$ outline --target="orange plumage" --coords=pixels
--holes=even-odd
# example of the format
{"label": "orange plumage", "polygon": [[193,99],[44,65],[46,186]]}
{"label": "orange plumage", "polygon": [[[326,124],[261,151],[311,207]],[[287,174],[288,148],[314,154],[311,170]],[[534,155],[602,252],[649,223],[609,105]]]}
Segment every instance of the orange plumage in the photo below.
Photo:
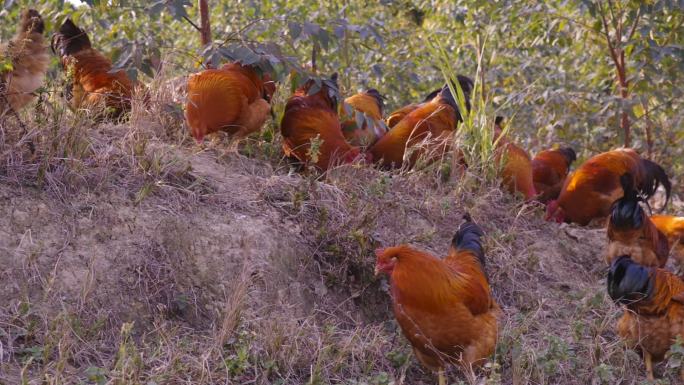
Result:
{"label": "orange plumage", "polygon": [[94,112],[98,115],[103,114],[115,117],[129,110],[131,106],[131,97],[133,90],[133,84],[124,71],[118,71],[111,73],[112,67],[112,62],[96,50],[92,48],[91,43],[85,31],[74,24],[71,19],[67,19],[52,39],[52,51],[60,56],[62,65],[69,77],[66,95],[71,107],[76,110],[84,109]]}
{"label": "orange plumage", "polygon": [[616,201],[612,206],[607,228],[608,246],[606,257],[606,261],[609,265],[614,259],[622,255],[630,255],[635,262],[644,266],[651,266],[664,267],[667,261],[669,250],[668,239],[654,224],[646,214],[641,206],[639,197],[634,187],[634,179],[631,174],[627,173],[620,177],[620,182],[625,195]]}
{"label": "orange plumage", "polygon": [[[484,256],[481,243],[482,230],[466,216],[467,220],[455,235],[448,255],[441,259],[406,245],[377,250],[376,274],[383,272],[389,275],[394,314],[405,336],[410,342],[419,361],[432,370],[442,371],[446,365],[461,363],[467,367],[480,365],[493,353],[497,337],[497,327],[500,308],[492,297],[484,265]],[[443,378],[440,374],[440,384]]]}
{"label": "orange plumage", "polygon": [[0,46],[0,59],[10,60],[12,70],[0,72],[0,117],[11,108],[16,112],[35,99],[35,91],[42,86],[49,62],[49,57],[43,34],[44,30],[44,23],[39,13],[32,9],[28,9],[22,13],[22,18],[15,36],[7,43]]}
{"label": "orange plumage", "polygon": [[[382,119],[384,104],[382,95],[376,89],[370,89],[349,97],[343,102],[353,109],[349,115],[344,108],[340,108],[342,130],[345,138],[350,145],[360,147],[366,147],[374,143],[385,134],[387,129]],[[356,121],[362,119],[361,128]]]}
{"label": "orange plumage", "polygon": [[533,180],[535,189],[539,195],[538,200],[543,203],[557,199],[570,169],[570,165],[576,160],[576,156],[575,151],[570,147],[561,148],[541,151],[532,159]]}
{"label": "orange plumage", "polygon": [[205,136],[220,131],[227,132],[233,139],[238,140],[260,130],[269,116],[270,108],[268,100],[274,91],[266,86],[270,83],[266,76],[260,76],[254,68],[237,63],[225,64],[221,69],[210,69],[189,76],[187,86],[187,100],[185,108],[185,118],[193,137],[200,142]]}
{"label": "orange plumage", "polygon": [[[353,147],[344,139],[337,111],[339,92],[337,86],[335,73],[331,79],[322,81],[319,91],[309,96],[309,91],[316,83],[312,80],[308,81],[303,87],[299,88],[287,102],[281,124],[281,132],[283,136],[283,148],[287,156],[293,156],[303,163],[315,163],[318,168],[324,171],[338,162],[351,162],[359,156],[360,151],[357,147]],[[317,143],[316,148],[312,149],[312,143]]]}
{"label": "orange plumage", "polygon": [[[612,265],[608,277],[608,292],[611,298],[619,304],[626,306],[626,310],[617,325],[617,332],[631,347],[639,347],[643,353],[649,380],[653,380],[652,360],[662,360],[677,337],[684,338],[684,282],[674,274],[664,269],[640,266],[626,255],[615,260]],[[684,381],[684,367],[680,371],[680,377]]]}
{"label": "orange plumage", "polygon": [[673,249],[673,257],[680,266],[684,266],[684,217],[680,217],[668,215],[653,215],[649,218],[657,228],[667,237],[669,244]]}
{"label": "orange plumage", "polygon": [[531,159],[527,151],[518,146],[508,138],[502,135],[501,122],[502,118],[497,116],[495,127],[495,137],[496,146],[494,154],[495,160],[500,166],[503,185],[511,194],[520,193],[528,200],[534,198],[537,194],[533,182],[532,168]]}
{"label": "orange plumage", "polygon": [[420,107],[431,100],[438,95],[441,89],[439,89],[434,91],[427,95],[421,103],[412,103],[390,113],[386,120],[386,125],[390,128],[394,127],[398,123],[411,112]]}
{"label": "orange plumage", "polygon": [[[369,151],[375,161],[379,161],[383,167],[402,167],[405,161],[408,167],[413,167],[421,156],[429,163],[439,159],[451,148],[451,136],[455,131],[461,116],[454,98],[446,85],[436,97],[410,112],[371,147]],[[459,81],[468,101],[472,88],[472,80],[463,76],[459,76]],[[465,103],[469,109],[469,102]]]}
{"label": "orange plumage", "polygon": [[638,153],[631,149],[622,148],[599,154],[586,161],[573,173],[567,177],[557,201],[551,201],[547,206],[547,219],[553,219],[559,222],[565,221],[586,225],[593,219],[604,218],[609,214],[612,203],[623,195],[619,180],[620,176],[629,172],[634,178],[636,189],[649,198],[653,195],[659,185],[663,185],[669,200],[671,186],[668,178],[662,167],[651,161],[640,157]]}

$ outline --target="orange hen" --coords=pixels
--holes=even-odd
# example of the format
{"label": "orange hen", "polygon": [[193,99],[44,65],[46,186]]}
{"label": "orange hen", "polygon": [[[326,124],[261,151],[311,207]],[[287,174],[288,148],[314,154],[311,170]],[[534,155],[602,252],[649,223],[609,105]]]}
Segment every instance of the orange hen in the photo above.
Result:
{"label": "orange hen", "polygon": [[23,14],[16,35],[7,43],[0,46],[0,60],[8,60],[11,65],[11,70],[0,70],[0,118],[9,110],[19,111],[35,98],[35,91],[42,86],[49,62],[49,57],[43,34],[44,30],[44,23],[39,13],[33,9],[27,9]]}
{"label": "orange hen", "polygon": [[576,160],[576,153],[572,148],[568,147],[541,151],[532,160],[533,181],[535,189],[539,195],[537,199],[543,203],[547,203],[548,201],[557,199],[570,169],[570,165]]}
{"label": "orange hen", "polygon": [[52,36],[52,51],[60,57],[62,66],[68,74],[69,81],[65,95],[71,106],[74,110],[86,110],[94,112],[96,116],[101,116],[104,112],[105,116],[117,117],[130,109],[133,84],[124,71],[112,71],[112,62],[91,46],[91,42],[84,30],[76,26],[71,19],[67,19],[56,33]]}
{"label": "orange hen", "polygon": [[[617,303],[623,305],[627,308],[617,326],[617,332],[631,347],[639,347],[643,353],[648,379],[654,381],[652,361],[663,359],[676,339],[684,337],[684,282],[678,277],[669,271],[658,268],[641,266],[626,255],[615,260],[611,266],[607,282],[609,295]],[[684,381],[684,367],[680,371],[680,377]]]}
{"label": "orange hen", "polygon": [[631,174],[627,173],[620,177],[620,182],[625,195],[616,201],[612,206],[607,228],[608,246],[606,261],[609,265],[616,257],[629,254],[636,263],[646,266],[664,267],[667,261],[669,250],[668,239],[654,224],[646,214],[640,204],[640,200],[634,187],[634,179]]}
{"label": "orange hen", "polygon": [[443,372],[446,365],[461,364],[467,368],[480,365],[493,353],[497,338],[497,327],[500,308],[492,297],[485,269],[485,258],[481,243],[482,231],[466,214],[466,221],[459,229],[453,239],[449,254],[443,259],[404,245],[377,250],[376,274],[382,272],[388,274],[394,314],[404,334],[411,344],[418,360],[428,368],[439,373],[440,384],[446,383]]}
{"label": "orange hen", "polygon": [[197,141],[201,141],[206,135],[221,131],[227,132],[235,140],[239,140],[262,128],[270,113],[270,105],[267,100],[272,96],[273,90],[267,87],[270,83],[267,76],[260,76],[254,68],[237,63],[225,64],[221,69],[209,69],[190,76],[187,85],[187,99],[185,111],[185,117],[192,135]]}
{"label": "orange hen", "polygon": [[[450,148],[451,135],[455,132],[457,125],[462,119],[455,99],[446,84],[437,96],[413,110],[397,123],[379,140],[369,149],[374,160],[379,161],[383,167],[402,167],[405,161],[408,167],[412,168],[421,156],[428,163],[440,159]],[[469,98],[473,85],[472,79],[459,75],[458,80],[465,97],[466,109],[470,108]]]}
{"label": "orange hen", "polygon": [[549,202],[547,206],[547,219],[552,219],[558,222],[572,222],[582,225],[586,225],[594,219],[605,218],[609,215],[612,203],[624,195],[619,180],[621,175],[629,173],[634,177],[636,189],[648,199],[654,195],[660,184],[666,189],[666,200],[669,200],[671,187],[670,182],[663,168],[657,164],[641,157],[633,149],[621,148],[599,154],[586,161],[573,173],[567,177],[561,190],[558,200]]}
{"label": "orange hen", "polygon": [[340,108],[341,113],[344,117],[342,120],[342,131],[347,142],[353,146],[362,147],[366,147],[373,144],[386,133],[386,127],[382,119],[384,105],[383,96],[375,89],[369,89],[345,99],[344,104],[348,105],[353,110],[346,114],[345,108]]}
{"label": "orange hen", "polygon": [[684,266],[684,217],[680,217],[668,215],[652,215],[650,218],[656,227],[667,237],[669,244],[673,249],[673,256],[674,258],[680,266]]}
{"label": "orange hen", "polygon": [[[309,80],[303,87],[299,88],[287,102],[281,124],[281,131],[283,138],[283,148],[286,155],[295,157],[302,163],[314,163],[320,170],[324,171],[338,162],[352,163],[360,154],[360,150],[356,147],[352,147],[344,138],[337,112],[339,95],[336,73],[330,79],[322,80],[319,85],[313,80]],[[309,95],[309,90],[315,85],[319,86],[319,91]]]}
{"label": "orange hen", "polygon": [[510,193],[515,194],[516,192],[520,193],[528,200],[534,198],[537,194],[533,181],[531,158],[528,153],[505,136],[502,136],[503,132],[501,126],[503,117],[496,117],[495,124],[495,134],[496,148],[494,154],[495,160],[501,168],[501,173],[503,185]]}

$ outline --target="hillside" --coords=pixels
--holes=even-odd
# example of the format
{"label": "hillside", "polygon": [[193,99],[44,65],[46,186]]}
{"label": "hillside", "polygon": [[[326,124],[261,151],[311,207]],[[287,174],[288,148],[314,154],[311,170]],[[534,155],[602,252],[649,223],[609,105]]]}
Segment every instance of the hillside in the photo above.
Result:
{"label": "hillside", "polygon": [[[41,123],[41,115],[31,116],[39,126],[18,142],[19,127],[8,124],[1,144],[0,197],[0,271],[4,304],[0,309],[0,383],[197,384],[427,384],[435,381],[415,360],[391,313],[385,280],[373,278],[374,248],[405,242],[443,255],[466,210],[485,228],[488,267],[495,295],[505,312],[495,364],[467,379],[452,369],[451,382],[502,384],[552,383],[575,384],[638,384],[645,378],[640,356],[624,348],[613,332],[619,311],[605,295],[604,231],[544,223],[541,207],[524,204],[469,172],[463,177],[438,177],[437,172],[387,173],[359,165],[338,167],[325,178],[291,173],[273,144],[251,139],[236,153],[227,153],[223,142],[197,146],[187,139],[174,112],[158,110],[145,112],[136,107],[128,124],[98,124],[54,110],[48,118],[56,124]],[[674,370],[659,364],[656,372],[674,383]],[[38,152],[31,157],[23,141],[32,139]]]}

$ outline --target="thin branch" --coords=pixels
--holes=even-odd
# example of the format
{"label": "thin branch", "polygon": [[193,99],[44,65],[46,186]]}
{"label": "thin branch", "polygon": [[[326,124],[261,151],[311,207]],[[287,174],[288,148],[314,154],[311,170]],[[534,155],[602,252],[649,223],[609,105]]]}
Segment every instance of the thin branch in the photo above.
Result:
{"label": "thin branch", "polygon": [[641,16],[641,9],[640,7],[637,11],[637,13],[634,22],[628,35],[627,41],[633,40],[632,39],[636,31],[637,26]]}
{"label": "thin branch", "polygon": [[600,14],[602,22],[604,29],[604,35],[608,44],[609,52],[616,66],[620,66],[619,60],[616,52],[611,40],[609,32],[609,27],[605,15],[603,8],[603,5],[600,5]]}
{"label": "thin branch", "polygon": [[193,26],[196,30],[201,32],[201,28],[198,26],[191,20],[186,16],[185,15],[181,17]]}

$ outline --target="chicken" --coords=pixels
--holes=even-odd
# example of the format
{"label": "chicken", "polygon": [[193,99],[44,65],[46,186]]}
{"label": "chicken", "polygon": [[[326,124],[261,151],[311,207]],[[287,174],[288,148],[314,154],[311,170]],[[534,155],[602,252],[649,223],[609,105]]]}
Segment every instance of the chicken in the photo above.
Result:
{"label": "chicken", "polygon": [[[610,297],[617,303],[625,306],[626,310],[617,325],[617,332],[631,347],[639,347],[643,353],[648,379],[654,381],[652,360],[662,360],[677,337],[684,337],[684,282],[674,274],[666,270],[658,268],[641,266],[626,255],[618,258],[612,263],[608,276],[607,284]],[[684,368],[680,368],[680,377],[684,381]]]}
{"label": "chicken", "polygon": [[9,42],[0,46],[0,64],[4,63],[7,69],[3,70],[0,65],[0,118],[9,111],[17,112],[36,98],[35,91],[42,86],[49,62],[49,57],[45,40],[43,35],[44,31],[44,23],[39,13],[33,9],[27,9],[22,14],[21,20],[16,34]]}
{"label": "chicken", "polygon": [[636,189],[648,199],[654,195],[659,185],[664,186],[666,193],[666,203],[670,196],[671,185],[668,177],[662,167],[652,161],[642,158],[633,149],[621,148],[599,154],[586,161],[573,173],[566,178],[558,199],[547,204],[547,220],[553,219],[558,222],[572,222],[582,225],[586,225],[595,218],[606,218],[609,214],[612,203],[623,195],[619,179],[622,174],[629,173],[634,177]]}
{"label": "chicken", "polygon": [[84,30],[76,26],[71,19],[67,19],[60,28],[58,32],[53,35],[51,47],[54,53],[60,57],[60,62],[68,77],[68,81],[65,96],[72,109],[88,111],[97,117],[106,117],[117,118],[131,109],[131,99],[134,85],[123,70],[112,71],[112,62],[92,47],[89,37]]}
{"label": "chicken", "polygon": [[387,132],[387,128],[382,119],[384,106],[383,96],[375,89],[369,89],[345,99],[344,103],[350,107],[351,111],[346,112],[344,108],[340,108],[341,113],[344,117],[341,122],[343,134],[348,143],[355,146],[364,148],[374,143]]}
{"label": "chicken", "polygon": [[304,164],[313,163],[321,170],[325,171],[338,162],[349,163],[358,158],[361,152],[358,147],[351,146],[344,138],[337,112],[339,96],[336,73],[331,78],[322,80],[318,91],[312,94],[308,93],[317,83],[311,79],[298,89],[286,104],[281,124],[281,131],[283,138],[283,148],[286,155],[294,157]]}
{"label": "chicken", "polygon": [[218,69],[209,69],[190,76],[187,83],[187,99],[185,107],[185,117],[192,136],[200,143],[206,135],[221,131],[227,132],[235,142],[261,129],[269,116],[271,109],[269,101],[273,94],[274,88],[270,87],[272,83],[267,75],[262,76],[258,74],[257,69],[237,63],[229,63]]}
{"label": "chicken", "polygon": [[545,203],[558,198],[564,182],[569,172],[571,164],[576,160],[576,153],[572,148],[568,147],[559,148],[541,151],[532,159],[533,180],[535,189],[539,195],[536,200]]}
{"label": "chicken", "polygon": [[[411,169],[422,156],[427,163],[440,159],[450,148],[451,135],[455,132],[458,122],[462,121],[457,102],[446,84],[437,96],[407,114],[400,122],[395,125],[369,149],[373,159],[386,168],[407,166]],[[473,84],[472,79],[459,75],[458,80],[465,97],[466,109],[470,109],[469,99]]]}
{"label": "chicken", "polygon": [[657,228],[666,236],[673,251],[672,256],[680,266],[684,266],[684,217],[680,217],[668,215],[653,215],[649,218]]}
{"label": "chicken", "polygon": [[386,123],[389,128],[393,127],[407,115],[414,110],[433,99],[435,97],[440,93],[442,89],[434,90],[423,99],[422,103],[413,103],[403,107],[398,110],[392,112],[386,119]]}
{"label": "chicken", "polygon": [[667,261],[669,250],[669,245],[666,237],[654,224],[646,214],[640,204],[640,200],[634,187],[634,179],[631,174],[625,173],[620,178],[620,182],[625,195],[613,203],[607,226],[608,247],[606,257],[606,261],[609,265],[615,258],[622,255],[629,255],[636,263],[646,266],[664,267]]}
{"label": "chicken", "polygon": [[481,365],[493,353],[497,339],[498,321],[501,310],[492,296],[485,270],[485,259],[481,241],[484,232],[466,215],[466,222],[462,224],[453,239],[448,255],[442,259],[405,245],[376,250],[376,274],[385,273],[389,276],[391,294],[394,314],[404,334],[411,344],[418,360],[428,368],[439,373],[440,384],[447,384],[443,372],[447,364],[461,364],[467,368]]}
{"label": "chicken", "polygon": [[532,168],[531,159],[528,153],[505,136],[502,136],[503,132],[502,127],[503,117],[496,117],[495,122],[495,135],[494,135],[496,146],[494,153],[494,158],[500,168],[503,186],[512,194],[521,193],[528,201],[537,195],[533,182]]}

